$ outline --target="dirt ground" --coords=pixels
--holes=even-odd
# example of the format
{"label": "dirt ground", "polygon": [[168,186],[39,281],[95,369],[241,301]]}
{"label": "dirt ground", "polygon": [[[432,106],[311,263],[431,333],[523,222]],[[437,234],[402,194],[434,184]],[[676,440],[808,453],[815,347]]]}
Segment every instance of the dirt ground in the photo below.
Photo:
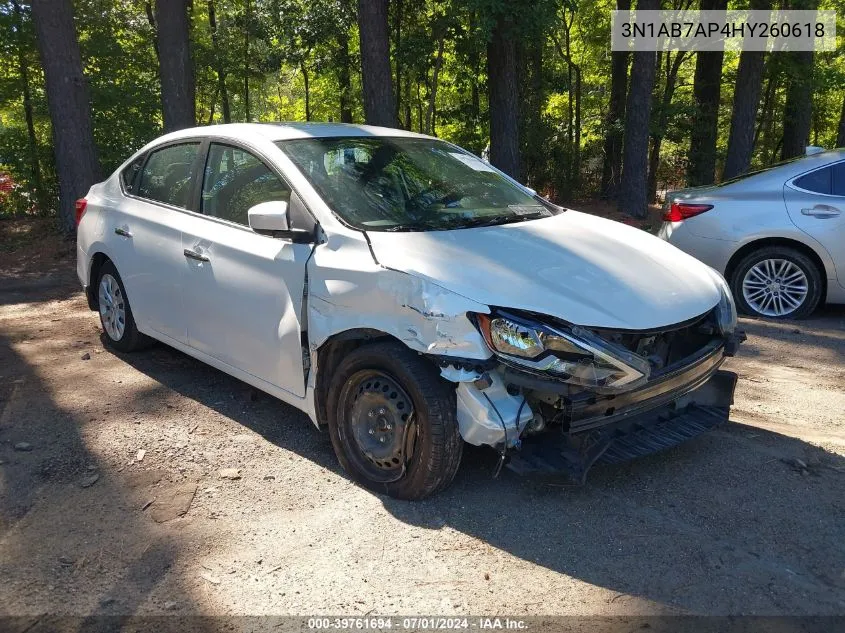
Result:
{"label": "dirt ground", "polygon": [[845,308],[828,307],[806,322],[774,324],[743,319],[749,340],[728,366],[741,374],[732,423],[669,452],[624,465],[597,468],[582,488],[554,479],[521,478],[507,471],[493,481],[494,454],[468,449],[454,486],[431,500],[410,504],[375,495],[352,484],[338,467],[329,442],[303,414],[161,344],[137,355],[117,355],[102,347],[97,316],[88,311],[73,272],[73,246],[36,229],[0,221],[0,406],[0,615],[77,614],[392,614],[633,615],[675,613],[734,614],[844,614],[845,598]]}

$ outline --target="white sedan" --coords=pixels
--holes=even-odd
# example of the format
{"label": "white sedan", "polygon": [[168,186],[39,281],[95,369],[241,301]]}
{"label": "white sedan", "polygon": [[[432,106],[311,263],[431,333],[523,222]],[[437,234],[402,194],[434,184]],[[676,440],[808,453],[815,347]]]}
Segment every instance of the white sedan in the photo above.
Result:
{"label": "white sedan", "polygon": [[78,202],[78,274],[92,309],[99,312],[107,345],[126,353],[157,339],[304,410],[320,428],[327,428],[339,460],[353,478],[376,490],[405,499],[421,498],[448,486],[458,468],[464,442],[493,447],[514,470],[561,469],[582,481],[594,461],[620,461],[669,447],[727,419],[736,376],[719,368],[741,341],[729,289],[718,273],[662,241],[630,227],[555,206],[466,151],[440,140],[399,130],[328,124],[238,124],[177,131],[148,144]]}
{"label": "white sedan", "polygon": [[839,149],[806,156],[715,185],[684,190],[667,194],[661,237],[722,273],[729,282],[740,310],[748,314],[781,319],[806,318],[822,302],[845,303],[845,150]]}

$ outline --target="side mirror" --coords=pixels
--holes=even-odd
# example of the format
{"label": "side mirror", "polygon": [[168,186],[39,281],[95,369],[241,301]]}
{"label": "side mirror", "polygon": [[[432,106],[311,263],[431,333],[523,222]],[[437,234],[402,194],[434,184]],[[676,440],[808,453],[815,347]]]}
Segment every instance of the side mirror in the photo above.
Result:
{"label": "side mirror", "polygon": [[250,227],[257,232],[270,232],[289,231],[288,216],[288,203],[284,201],[270,201],[255,205],[248,210],[248,219]]}
{"label": "side mirror", "polygon": [[250,227],[256,233],[287,239],[295,243],[311,243],[315,240],[313,233],[301,228],[291,228],[288,219],[288,203],[284,201],[269,201],[255,205],[248,210],[248,219]]}

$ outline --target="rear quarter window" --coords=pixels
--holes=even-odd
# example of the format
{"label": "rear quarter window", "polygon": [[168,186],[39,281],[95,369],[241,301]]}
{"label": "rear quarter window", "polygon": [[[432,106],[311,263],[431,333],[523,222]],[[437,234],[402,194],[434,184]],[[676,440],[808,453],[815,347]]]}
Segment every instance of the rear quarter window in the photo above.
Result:
{"label": "rear quarter window", "polygon": [[120,178],[123,189],[126,193],[132,194],[136,193],[137,177],[143,165],[146,154],[141,154],[126,167],[121,171]]}
{"label": "rear quarter window", "polygon": [[841,162],[832,166],[832,194],[838,196],[845,196],[845,162]]}
{"label": "rear quarter window", "polygon": [[801,176],[793,181],[794,185],[799,188],[810,192],[831,195],[832,191],[832,168],[828,166]]}

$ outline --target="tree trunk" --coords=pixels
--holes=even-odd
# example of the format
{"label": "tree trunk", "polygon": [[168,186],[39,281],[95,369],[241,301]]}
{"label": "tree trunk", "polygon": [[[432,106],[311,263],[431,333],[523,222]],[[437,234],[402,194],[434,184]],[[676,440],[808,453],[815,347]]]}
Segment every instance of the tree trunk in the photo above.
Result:
{"label": "tree trunk", "polygon": [[839,148],[845,147],[845,99],[843,99],[843,103],[840,115],[836,145]]}
{"label": "tree trunk", "polygon": [[435,127],[436,99],[440,71],[442,66],[445,42],[445,35],[439,39],[438,50],[432,73],[431,88],[429,92],[429,101],[426,116],[426,122],[427,134],[436,135]]}
{"label": "tree trunk", "polygon": [[358,19],[360,42],[365,118],[367,124],[396,127],[396,108],[392,82],[392,75],[389,54],[388,0],[358,0]]}
{"label": "tree trunk", "polygon": [[195,89],[194,70],[190,47],[190,28],[188,14],[188,0],[156,0],[155,18],[156,26],[157,46],[160,56],[160,71],[162,108],[165,132],[194,126],[196,122],[195,113]]}
{"label": "tree trunk", "polygon": [[[647,200],[648,147],[650,116],[655,73],[656,51],[637,51],[633,55],[630,84],[626,105],[622,168],[618,200],[618,210],[634,217],[646,217],[648,209]],[[637,8],[641,10],[655,10],[659,8],[659,0],[640,0]]]}
{"label": "tree trunk", "polygon": [[762,90],[765,52],[759,51],[742,51],[737,75],[727,154],[723,174],[723,180],[733,178],[749,170],[754,147],[755,123]]}
{"label": "tree trunk", "polygon": [[403,9],[403,0],[395,0],[394,44],[395,72],[395,118],[401,127],[402,95],[402,45],[401,32]]}
{"label": "tree trunk", "polygon": [[158,48],[157,35],[157,29],[154,11],[150,0],[145,1],[145,11],[148,22],[153,32],[153,46],[157,62],[160,66],[160,53]]}
{"label": "tree trunk", "polygon": [[764,160],[767,160],[766,151],[766,141],[770,133],[771,123],[773,116],[773,112],[772,101],[776,92],[777,86],[777,77],[775,71],[776,61],[774,57],[770,57],[764,68],[764,76],[765,88],[761,105],[759,109],[762,115],[758,121],[755,130],[753,144],[756,148],[759,143],[763,142]]}
{"label": "tree trunk", "polygon": [[35,129],[27,60],[25,54],[25,44],[23,32],[24,24],[24,17],[18,0],[12,0],[15,17],[15,24],[17,39],[17,60],[23,98],[24,117],[27,129],[28,146],[30,169],[31,189],[34,193],[38,211],[44,213],[47,209],[47,202],[42,179],[38,150],[38,144]]}
{"label": "tree trunk", "polygon": [[[755,124],[763,85],[765,61],[765,52],[759,51],[741,51],[734,93],[733,107],[726,159],[722,177],[724,181],[749,171],[755,143]],[[752,0],[750,9],[759,10],[771,9],[771,0]]]}
{"label": "tree trunk", "polygon": [[500,17],[493,30],[492,38],[487,47],[487,56],[489,91],[490,141],[490,163],[519,181],[520,175],[519,106],[518,97],[519,91],[517,49],[516,39],[512,36],[510,22]]}
{"label": "tree trunk", "polygon": [[424,128],[423,109],[422,105],[423,101],[421,94],[421,84],[419,78],[417,78],[416,83],[416,104],[418,123],[418,130],[420,133],[424,133]]}
{"label": "tree trunk", "polygon": [[350,69],[349,37],[347,31],[342,29],[338,37],[338,48],[339,52],[338,67],[340,121],[344,123],[353,123],[352,110],[352,94]]}
{"label": "tree trunk", "polygon": [[788,81],[784,114],[784,122],[782,142],[781,160],[803,155],[808,143],[812,120],[813,72],[814,55],[813,51],[799,51],[787,53],[790,57],[788,61],[789,65]]}
{"label": "tree trunk", "polygon": [[244,33],[244,48],[243,71],[244,102],[245,116],[245,122],[251,122],[250,99],[249,74],[250,70],[250,39],[251,17],[251,4],[250,0],[246,0],[245,10]]}
{"label": "tree trunk", "polygon": [[303,75],[305,94],[305,113],[306,121],[311,121],[310,92],[310,80],[308,71],[304,61],[299,64]]}
{"label": "tree trunk", "polygon": [[83,74],[82,63],[73,16],[72,0],[32,0],[32,11],[45,79],[49,110],[52,122],[54,150],[60,191],[59,221],[63,231],[71,233],[75,226],[75,201],[85,195],[90,187],[99,179],[99,166],[93,137],[88,84]]}
{"label": "tree trunk", "polygon": [[412,94],[411,90],[412,82],[409,72],[405,79],[405,89],[404,91],[405,95],[404,99],[405,121],[404,128],[410,131],[412,128]]}
{"label": "tree trunk", "polygon": [[522,107],[521,117],[522,127],[522,146],[521,151],[523,178],[528,185],[535,189],[539,189],[546,183],[540,184],[545,176],[543,168],[544,157],[543,153],[545,142],[542,121],[542,111],[544,99],[543,66],[543,50],[545,41],[539,37],[532,37],[526,43],[523,83],[524,96],[520,100]]}
{"label": "tree trunk", "polygon": [[[625,117],[625,107],[627,91],[629,52],[625,51],[613,51],[611,55],[611,85],[604,146],[604,155],[600,193],[603,198],[614,198],[618,190],[621,175],[622,161],[623,126]],[[617,10],[629,11],[631,4],[630,0],[617,0]]]}
{"label": "tree trunk", "polygon": [[226,83],[226,74],[218,39],[215,7],[213,0],[208,0],[208,13],[212,44],[212,52],[214,57],[216,72],[218,80],[218,91],[221,101],[221,106],[224,123],[231,123],[231,114],[227,88]]}
{"label": "tree trunk", "polygon": [[[668,112],[674,93],[681,64],[686,56],[686,51],[677,51],[673,59],[671,52],[665,52],[666,74],[664,88],[656,124],[656,130],[651,137],[651,146],[649,152],[649,165],[647,189],[649,202],[655,202],[656,198],[660,151],[668,120]],[[658,53],[658,57],[662,54]]]}
{"label": "tree trunk", "polygon": [[[715,180],[715,174],[717,154],[716,150],[721,86],[721,76],[724,51],[702,51],[696,54],[696,64],[693,90],[696,103],[688,161],[688,184],[694,186],[712,184]],[[701,0],[701,10],[726,10],[727,0]]]}

